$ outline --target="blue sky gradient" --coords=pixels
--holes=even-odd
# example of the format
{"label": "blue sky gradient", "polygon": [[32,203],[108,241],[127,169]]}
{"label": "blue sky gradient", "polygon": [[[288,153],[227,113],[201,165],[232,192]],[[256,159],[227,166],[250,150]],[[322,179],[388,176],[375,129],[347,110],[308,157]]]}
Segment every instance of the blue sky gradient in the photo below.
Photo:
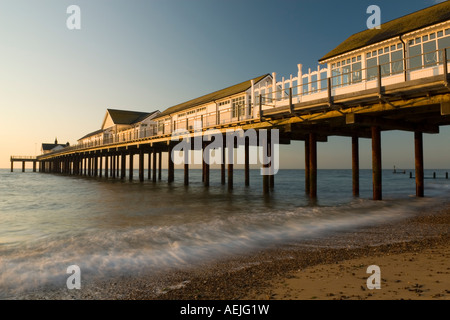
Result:
{"label": "blue sky gradient", "polygon": [[[8,168],[10,155],[36,155],[42,142],[52,142],[57,135],[59,142],[76,143],[77,139],[89,132],[99,129],[107,108],[117,108],[141,111],[163,110],[174,105],[266,73],[277,72],[279,77],[297,73],[297,64],[302,63],[305,68],[317,68],[317,61],[349,36],[366,28],[366,8],[374,3],[382,9],[382,23],[432,5],[437,1],[430,0],[374,1],[357,0],[345,1],[320,0],[316,1],[270,0],[107,0],[73,1],[49,0],[0,0],[0,129],[0,167]],[[413,168],[413,133],[397,132],[382,133],[384,167]],[[350,168],[350,138],[329,137],[329,143],[319,144],[319,168]],[[425,135],[425,164],[427,168],[450,168],[450,130],[442,127],[440,135]],[[303,143],[298,142],[282,147],[282,168],[303,168]],[[67,6],[77,4],[81,9],[81,30],[69,30],[66,26]],[[371,168],[370,140],[361,140],[361,168]]]}

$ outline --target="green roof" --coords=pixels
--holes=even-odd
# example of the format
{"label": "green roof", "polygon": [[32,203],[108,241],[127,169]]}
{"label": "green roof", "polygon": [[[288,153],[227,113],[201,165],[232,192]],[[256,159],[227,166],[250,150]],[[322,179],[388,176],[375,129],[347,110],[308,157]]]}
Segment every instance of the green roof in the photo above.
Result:
{"label": "green roof", "polygon": [[320,62],[367,46],[403,35],[407,33],[450,20],[450,1],[446,1],[438,4],[382,24],[380,29],[368,29],[353,35],[318,61]]}
{"label": "green roof", "polygon": [[189,101],[176,105],[167,109],[156,117],[159,118],[188,109],[201,105],[225,98],[230,96],[244,92],[251,88],[251,80],[257,83],[269,75],[268,73],[264,75],[260,76],[244,82],[235,85],[212,93],[203,96]]}

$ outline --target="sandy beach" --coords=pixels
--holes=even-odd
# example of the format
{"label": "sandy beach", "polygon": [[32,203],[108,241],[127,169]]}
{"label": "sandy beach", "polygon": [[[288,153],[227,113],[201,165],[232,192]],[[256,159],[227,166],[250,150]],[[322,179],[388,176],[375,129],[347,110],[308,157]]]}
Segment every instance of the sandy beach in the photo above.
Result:
{"label": "sandy beach", "polygon": [[[268,247],[257,252],[236,255],[198,265],[187,266],[183,269],[163,270],[138,275],[113,277],[106,280],[84,280],[82,290],[43,288],[20,298],[25,299],[78,299],[141,300],[349,300],[381,299],[386,300],[417,299],[450,300],[450,207],[448,203],[444,208],[439,209],[379,226],[337,232],[323,237]],[[381,272],[381,290],[368,290],[367,279],[371,275],[365,272],[370,265],[379,265]]]}
{"label": "sandy beach", "polygon": [[[157,298],[162,299],[231,299],[254,300],[372,300],[431,299],[450,300],[450,209],[449,208],[394,223],[352,232],[344,232],[323,240],[306,242],[269,250],[247,258],[246,267],[237,270],[232,267],[239,259],[227,262],[222,265],[205,271],[204,275],[198,276],[183,287],[171,290]],[[365,272],[370,265],[379,265],[381,272],[381,289],[368,290],[367,279],[371,275]]]}

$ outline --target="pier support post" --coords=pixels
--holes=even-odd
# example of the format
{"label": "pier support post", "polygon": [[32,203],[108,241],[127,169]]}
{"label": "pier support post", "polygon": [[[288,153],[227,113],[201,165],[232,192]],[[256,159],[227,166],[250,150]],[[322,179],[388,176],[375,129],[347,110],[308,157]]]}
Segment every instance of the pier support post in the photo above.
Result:
{"label": "pier support post", "polygon": [[25,161],[22,161],[22,172],[25,172]]}
{"label": "pier support post", "polygon": [[36,172],[36,161],[33,161],[33,172]]}
{"label": "pier support post", "polygon": [[[270,164],[268,163],[263,163],[263,194],[266,195],[270,193],[270,184],[269,177],[268,173]],[[263,157],[265,157],[269,154],[269,150],[267,150],[271,147],[269,145],[269,141],[267,137],[262,139]]]}
{"label": "pier support post", "polygon": [[[229,147],[228,145],[228,171],[228,190],[232,190],[233,188],[233,174],[234,164],[233,166],[234,158],[234,146],[232,143]],[[231,151],[230,149],[231,147]]]}
{"label": "pier support post", "polygon": [[121,157],[121,179],[125,179],[126,175],[126,153],[124,152],[122,152]]}
{"label": "pier support post", "polygon": [[184,185],[187,186],[189,185],[189,152],[188,150],[184,150]]}
{"label": "pier support post", "polygon": [[111,168],[111,175],[112,179],[115,179],[116,177],[116,155],[113,153],[111,156],[112,165]]}
{"label": "pier support post", "polygon": [[150,180],[152,179],[152,150],[149,150],[148,155],[147,164],[148,170],[148,174],[147,179]]}
{"label": "pier support post", "polygon": [[[203,160],[205,168],[204,171],[205,175],[204,176],[204,183],[205,187],[209,187],[210,185],[210,152],[207,148],[207,146],[205,143],[203,151],[203,156],[204,160]],[[205,150],[206,148],[207,150],[206,149],[206,153]]]}
{"label": "pier support post", "polygon": [[144,181],[144,153],[143,149],[140,149],[139,154],[139,181],[142,182]]}
{"label": "pier support post", "polygon": [[[155,182],[157,181],[157,154],[156,150],[153,150],[152,157],[153,157],[152,161],[153,169],[152,181]],[[149,169],[150,171],[150,166]]]}
{"label": "pier support post", "polygon": [[[93,157],[94,163],[94,177],[98,177],[98,155],[96,155]],[[70,165],[69,163],[69,167],[70,169]]]}
{"label": "pier support post", "polygon": [[15,162],[11,161],[11,172],[13,172],[14,168],[14,163]]}
{"label": "pier support post", "polygon": [[221,184],[224,185],[226,184],[226,145],[226,136],[224,135],[222,135],[223,142],[222,149],[222,154],[221,173]]}
{"label": "pier support post", "polygon": [[162,151],[163,150],[159,151],[159,155],[158,160],[159,161],[158,168],[158,180],[162,180]]}
{"label": "pier support post", "polygon": [[415,148],[415,165],[416,187],[416,196],[419,197],[424,197],[424,168],[423,145],[423,133],[421,132],[416,131],[414,134]]}
{"label": "pier support post", "polygon": [[173,146],[174,145],[170,144],[168,146],[168,182],[170,183],[174,182],[174,163],[172,157]]}
{"label": "pier support post", "polygon": [[359,163],[359,141],[358,136],[353,136],[352,139],[352,176],[353,196],[355,197],[359,197],[360,193],[359,180],[359,172],[360,168]]}
{"label": "pier support post", "polygon": [[249,159],[250,157],[249,152],[250,142],[248,137],[246,137],[245,140],[245,186],[250,186],[250,168]]}
{"label": "pier support post", "polygon": [[[92,174],[92,158],[89,154],[88,159],[88,176],[90,177]],[[59,165],[58,166],[59,168]]]}
{"label": "pier support post", "polygon": [[309,137],[310,155],[310,169],[309,167],[310,173],[310,197],[313,199],[317,198],[317,137],[315,133],[310,133]]}
{"label": "pier support post", "polygon": [[310,143],[309,138],[306,138],[304,148],[305,146],[305,193],[309,195],[310,191]]}
{"label": "pier support post", "polygon": [[[269,185],[271,190],[275,189],[274,188],[274,180],[275,176],[274,171],[275,164],[274,161],[274,157],[272,157],[274,151],[272,147],[271,135],[268,138],[268,157],[270,157],[271,161],[270,166]],[[269,133],[271,134],[271,132]]]}
{"label": "pier support post", "polygon": [[372,159],[373,181],[373,200],[377,201],[382,200],[382,165],[381,142],[381,132],[380,127],[376,126],[371,127],[372,137]]}
{"label": "pier support post", "polygon": [[109,175],[109,160],[108,153],[106,153],[105,158],[105,178],[108,179]]}
{"label": "pier support post", "polygon": [[133,179],[133,174],[134,166],[133,162],[134,158],[134,155],[132,151],[130,151],[129,156],[129,180],[132,181]]}
{"label": "pier support post", "polygon": [[118,152],[115,157],[116,159],[116,177],[119,178],[120,174],[119,163],[120,165],[120,155]]}

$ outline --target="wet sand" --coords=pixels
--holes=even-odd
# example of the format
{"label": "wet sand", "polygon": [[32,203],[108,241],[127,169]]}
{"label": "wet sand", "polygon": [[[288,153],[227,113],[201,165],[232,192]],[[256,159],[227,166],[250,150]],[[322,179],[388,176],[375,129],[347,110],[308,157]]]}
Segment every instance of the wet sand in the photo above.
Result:
{"label": "wet sand", "polygon": [[[95,281],[83,280],[83,290],[75,290],[43,288],[31,294],[20,297],[26,299],[90,299],[177,300],[263,300],[356,299],[439,299],[450,300],[450,204],[444,208],[379,226],[343,231],[322,237],[268,247],[256,252],[226,257],[219,261],[212,261],[197,265],[187,266],[182,269],[164,270],[139,275],[114,277],[107,280]],[[378,265],[381,270],[381,290],[368,290],[366,281],[369,276],[366,272],[369,265]]]}

